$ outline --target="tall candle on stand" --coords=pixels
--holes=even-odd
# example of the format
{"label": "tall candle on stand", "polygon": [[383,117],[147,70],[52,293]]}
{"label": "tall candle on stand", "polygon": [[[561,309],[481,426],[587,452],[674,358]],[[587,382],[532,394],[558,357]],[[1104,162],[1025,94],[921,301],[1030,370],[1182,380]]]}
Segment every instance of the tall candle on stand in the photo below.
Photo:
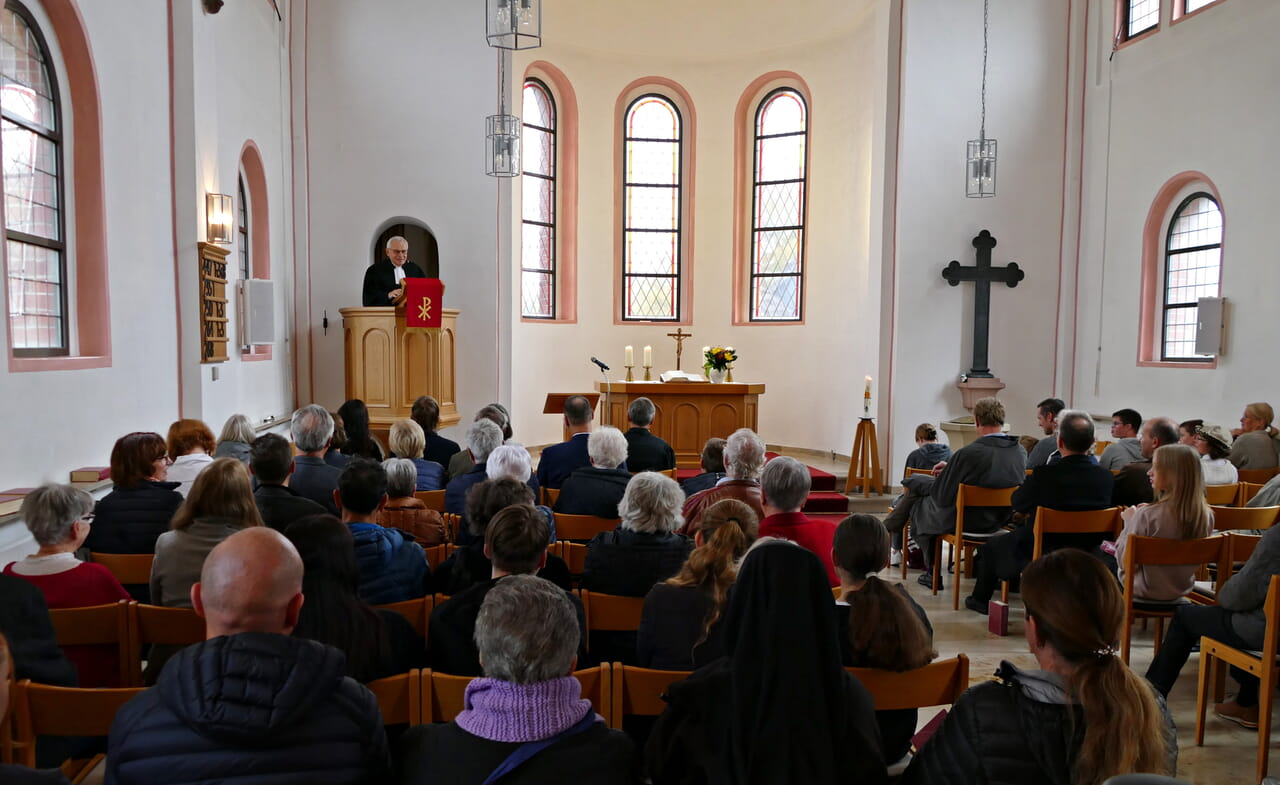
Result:
{"label": "tall candle on stand", "polygon": [[646,368],[652,366],[652,346],[646,345],[643,350],[643,364]]}
{"label": "tall candle on stand", "polygon": [[624,366],[634,366],[634,361],[633,346],[627,345],[624,350]]}
{"label": "tall candle on stand", "polygon": [[869,411],[871,400],[871,395],[872,377],[868,375],[865,378],[866,385],[864,395],[864,416],[869,416]]}

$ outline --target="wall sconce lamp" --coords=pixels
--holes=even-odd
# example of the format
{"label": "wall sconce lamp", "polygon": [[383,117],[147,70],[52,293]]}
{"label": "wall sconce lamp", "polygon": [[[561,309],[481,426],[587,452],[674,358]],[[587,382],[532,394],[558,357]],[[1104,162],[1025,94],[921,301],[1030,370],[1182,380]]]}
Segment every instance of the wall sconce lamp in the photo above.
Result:
{"label": "wall sconce lamp", "polygon": [[232,197],[224,194],[206,193],[206,242],[227,245],[232,244],[232,239],[234,215]]}

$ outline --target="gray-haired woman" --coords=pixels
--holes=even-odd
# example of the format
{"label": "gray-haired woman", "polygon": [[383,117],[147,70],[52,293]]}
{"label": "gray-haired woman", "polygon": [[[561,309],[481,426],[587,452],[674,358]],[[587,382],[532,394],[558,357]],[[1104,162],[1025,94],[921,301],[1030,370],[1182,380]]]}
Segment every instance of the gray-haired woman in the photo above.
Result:
{"label": "gray-haired woman", "polygon": [[572,783],[607,785],[636,782],[636,768],[633,744],[622,731],[610,730],[581,695],[580,684],[573,676],[580,635],[576,615],[566,592],[547,581],[533,576],[510,576],[502,579],[486,594],[476,622],[475,637],[485,675],[467,685],[463,711],[448,725],[419,725],[406,732],[400,743],[399,767],[404,785],[436,783],[476,785],[502,777],[502,783]]}
{"label": "gray-haired woman", "polygon": [[674,532],[684,523],[680,511],[685,498],[678,484],[667,476],[653,472],[642,472],[631,479],[617,507],[621,521],[615,531],[598,534],[590,543],[581,584],[583,589],[609,594],[640,597],[645,596],[654,584],[671,577],[679,571],[693,546],[692,540]]}
{"label": "gray-haired woman", "polygon": [[[49,484],[35,489],[23,500],[20,515],[39,547],[36,553],[6,567],[3,573],[27,580],[41,590],[50,609],[102,605],[130,599],[130,595],[106,568],[98,564],[81,562],[74,555],[89,534],[93,518],[93,499],[86,491],[69,485]],[[80,687],[119,687],[119,664],[114,646],[64,646],[64,654],[78,668]]]}

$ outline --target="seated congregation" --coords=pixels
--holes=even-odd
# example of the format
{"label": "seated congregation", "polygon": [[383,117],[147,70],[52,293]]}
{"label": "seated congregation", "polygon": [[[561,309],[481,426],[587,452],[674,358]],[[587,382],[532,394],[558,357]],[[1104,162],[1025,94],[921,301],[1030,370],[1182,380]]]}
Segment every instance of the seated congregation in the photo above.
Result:
{"label": "seated congregation", "polygon": [[[706,444],[701,473],[678,484],[671,448],[650,432],[654,404],[642,398],[630,406],[628,431],[593,426],[591,407],[577,395],[564,403],[568,441],[543,450],[535,468],[501,405],[485,406],[467,428],[465,448],[437,435],[439,406],[425,396],[380,445],[362,401],[347,401],[335,414],[312,404],[293,413],[290,436],[258,435],[233,416],[219,440],[199,421],[178,420],[167,434],[133,433],[119,438],[111,454],[112,491],[98,501],[74,486],[45,485],[29,494],[20,513],[39,549],[0,574],[0,677],[14,672],[16,706],[36,684],[133,689],[102,739],[44,735],[22,759],[45,770],[0,765],[5,782],[65,782],[59,763],[105,752],[106,782],[278,781],[445,783],[889,782],[1097,783],[1131,771],[1174,775],[1179,742],[1163,701],[1202,633],[1240,647],[1261,648],[1263,609],[1280,544],[1272,528],[1211,605],[1171,604],[1195,590],[1195,567],[1142,565],[1126,576],[1135,541],[1207,539],[1217,519],[1204,497],[1211,460],[1233,436],[1218,426],[1192,426],[1196,447],[1180,445],[1174,421],[1117,415],[1117,440],[1136,443],[1098,465],[1091,417],[1048,401],[1038,412],[1052,450],[1035,443],[1030,457],[1003,429],[1005,409],[993,398],[974,406],[979,440],[950,454],[931,428],[920,429],[903,495],[884,522],[872,514],[814,517],[804,513],[812,482],[808,467],[791,457],[768,457],[762,438],[746,428]],[[967,659],[938,662],[931,620],[902,584],[886,580],[886,568],[914,543],[923,551],[926,586],[941,588],[943,543],[960,518],[964,534],[982,534],[968,607],[983,614],[1001,580],[1020,592],[1028,613],[1024,632],[1039,669],[1002,664],[995,679],[968,688]],[[137,619],[159,606],[199,620],[196,639],[119,647],[101,641],[60,647],[60,612],[89,606],[127,607],[128,637],[139,639]],[[1145,682],[1130,671],[1118,648],[1126,622],[1126,592],[1169,606],[1170,630]],[[943,666],[959,668],[947,698],[908,707],[884,694],[875,673],[912,674]],[[1111,532],[1039,536],[1037,520],[1047,510],[1096,512],[1142,491]],[[1241,693],[1216,711],[1240,724],[1257,723],[1257,679],[1233,668]],[[958,510],[957,497],[967,485],[1011,491],[1003,506]],[[149,580],[122,583],[107,565],[126,555],[150,558]],[[918,737],[919,707],[954,704],[941,725]],[[388,701],[392,683],[420,690]]]}

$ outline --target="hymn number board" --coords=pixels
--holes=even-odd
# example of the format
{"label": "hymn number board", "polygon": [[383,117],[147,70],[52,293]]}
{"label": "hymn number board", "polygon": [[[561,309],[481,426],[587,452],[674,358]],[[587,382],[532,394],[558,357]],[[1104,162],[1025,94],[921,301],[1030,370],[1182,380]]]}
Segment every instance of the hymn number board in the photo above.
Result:
{"label": "hymn number board", "polygon": [[201,363],[225,362],[228,358],[227,311],[226,283],[227,279],[227,258],[230,250],[205,242],[199,242],[200,286]]}

